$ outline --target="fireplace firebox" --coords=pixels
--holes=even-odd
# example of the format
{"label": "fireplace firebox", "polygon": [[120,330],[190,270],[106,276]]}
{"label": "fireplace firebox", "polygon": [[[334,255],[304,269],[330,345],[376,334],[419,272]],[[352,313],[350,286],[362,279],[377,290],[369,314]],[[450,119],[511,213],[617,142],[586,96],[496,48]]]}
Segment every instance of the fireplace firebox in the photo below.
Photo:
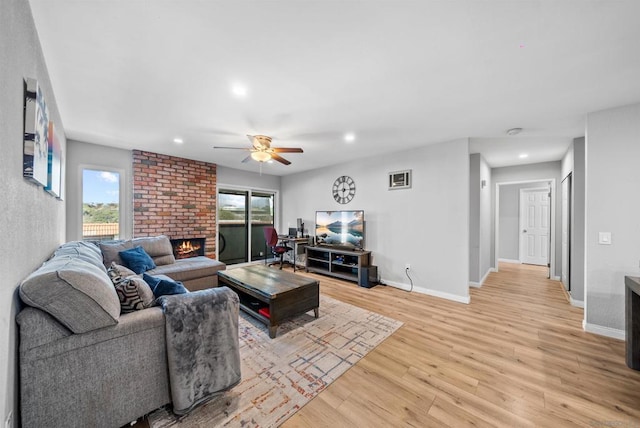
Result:
{"label": "fireplace firebox", "polygon": [[188,238],[172,239],[170,240],[173,250],[174,255],[176,259],[184,259],[199,256],[205,256],[205,244],[206,238],[202,238]]}

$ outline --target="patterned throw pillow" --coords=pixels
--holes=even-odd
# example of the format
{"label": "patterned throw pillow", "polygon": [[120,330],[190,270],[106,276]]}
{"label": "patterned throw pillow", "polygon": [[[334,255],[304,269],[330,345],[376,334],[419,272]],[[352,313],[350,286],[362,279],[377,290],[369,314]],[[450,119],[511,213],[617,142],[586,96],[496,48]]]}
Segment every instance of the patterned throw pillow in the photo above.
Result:
{"label": "patterned throw pillow", "polygon": [[140,278],[136,277],[130,277],[125,279],[115,286],[116,292],[120,300],[121,308],[121,313],[127,313],[147,308],[153,306],[155,297],[148,284]]}
{"label": "patterned throw pillow", "polygon": [[127,313],[147,308],[153,306],[155,297],[149,285],[142,279],[136,276],[128,275],[132,272],[128,269],[118,265],[113,261],[107,272],[112,281],[119,299],[121,307],[121,313]]}

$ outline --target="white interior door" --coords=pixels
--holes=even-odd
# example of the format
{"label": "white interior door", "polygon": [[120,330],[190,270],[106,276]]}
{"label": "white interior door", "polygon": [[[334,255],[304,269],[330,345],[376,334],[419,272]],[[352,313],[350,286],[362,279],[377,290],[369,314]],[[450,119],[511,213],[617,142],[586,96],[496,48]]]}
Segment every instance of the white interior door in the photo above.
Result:
{"label": "white interior door", "polygon": [[520,194],[520,259],[522,263],[548,266],[549,254],[550,226],[550,189],[521,189]]}
{"label": "white interior door", "polygon": [[566,290],[570,292],[570,254],[571,220],[571,175],[568,175],[562,182],[562,265],[561,280]]}

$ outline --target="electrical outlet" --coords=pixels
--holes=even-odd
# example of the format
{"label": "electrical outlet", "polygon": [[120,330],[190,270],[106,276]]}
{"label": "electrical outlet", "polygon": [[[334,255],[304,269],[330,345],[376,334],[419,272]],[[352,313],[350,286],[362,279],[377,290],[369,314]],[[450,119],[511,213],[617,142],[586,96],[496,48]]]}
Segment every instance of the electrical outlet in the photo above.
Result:
{"label": "electrical outlet", "polygon": [[13,416],[12,411],[10,411],[5,421],[5,428],[13,428],[13,424],[12,417]]}
{"label": "electrical outlet", "polygon": [[405,270],[410,270],[411,268],[411,266],[408,262],[405,266]]}

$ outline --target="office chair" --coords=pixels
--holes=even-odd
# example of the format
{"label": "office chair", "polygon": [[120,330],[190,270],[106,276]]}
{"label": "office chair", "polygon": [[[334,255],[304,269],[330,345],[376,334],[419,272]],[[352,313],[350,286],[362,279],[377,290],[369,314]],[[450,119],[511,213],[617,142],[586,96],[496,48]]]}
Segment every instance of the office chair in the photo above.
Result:
{"label": "office chair", "polygon": [[[271,248],[272,254],[277,257],[278,255],[280,258],[280,268],[281,270],[284,262],[283,258],[285,253],[294,249],[285,245],[278,245],[278,241],[279,241],[277,232],[274,227],[269,226],[263,228],[265,239],[265,243],[267,247]],[[270,263],[269,266],[270,266],[276,263]],[[266,264],[266,257],[265,262]]]}

